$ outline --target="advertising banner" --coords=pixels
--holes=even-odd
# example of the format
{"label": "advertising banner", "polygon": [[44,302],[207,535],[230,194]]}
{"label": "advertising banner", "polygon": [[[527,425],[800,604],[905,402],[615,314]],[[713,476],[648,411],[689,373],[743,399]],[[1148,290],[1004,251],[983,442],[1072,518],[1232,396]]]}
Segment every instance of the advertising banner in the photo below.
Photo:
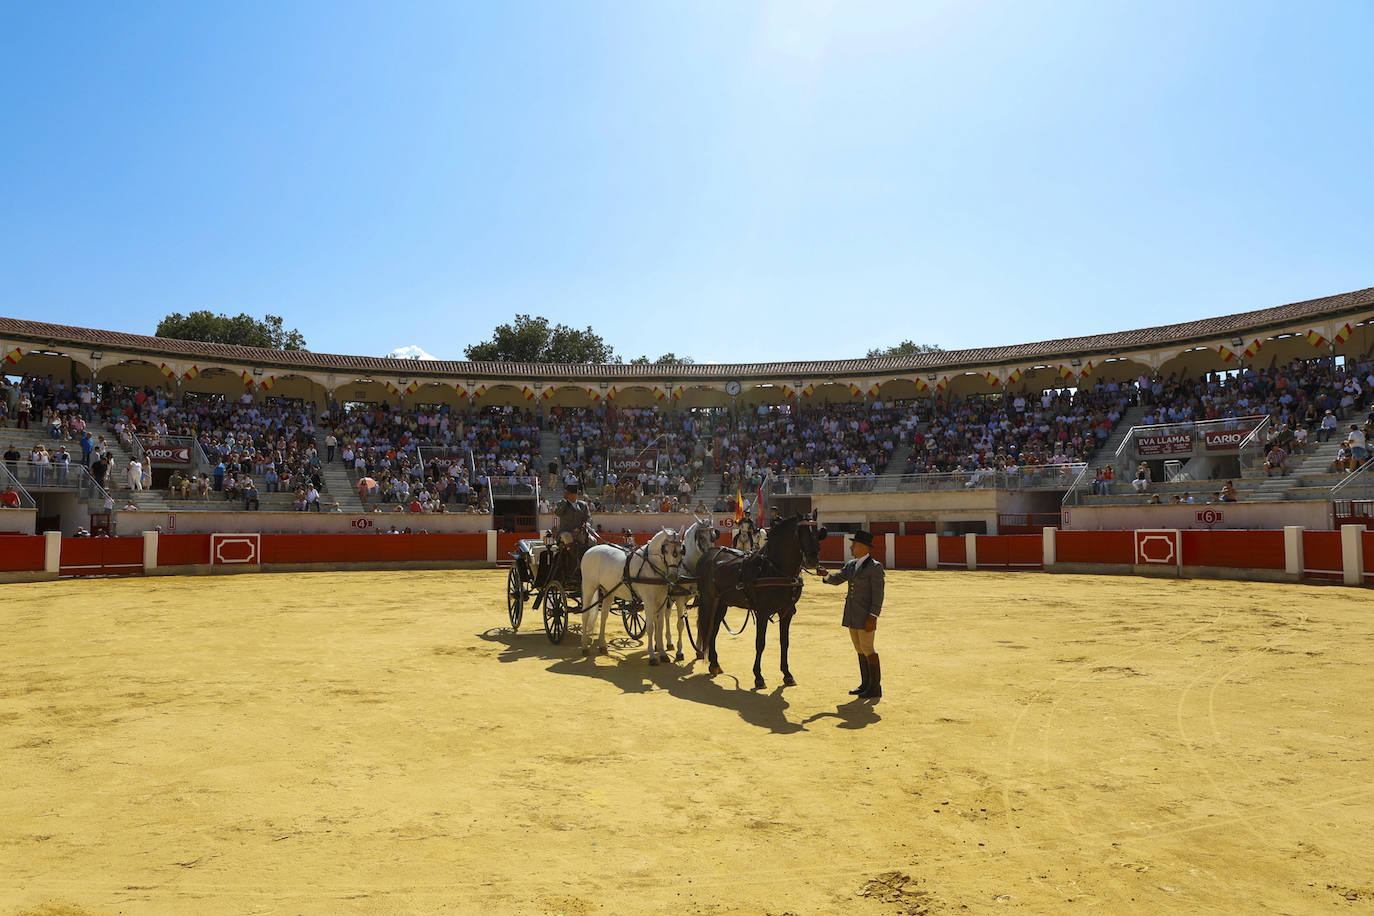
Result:
{"label": "advertising banner", "polygon": [[610,468],[619,475],[645,473],[656,470],[657,464],[657,450],[651,450],[641,453],[635,453],[613,454],[609,460]]}
{"label": "advertising banner", "polygon": [[1193,447],[1193,436],[1191,432],[1164,435],[1140,436],[1136,440],[1136,452],[1142,456],[1158,456],[1178,454],[1191,454]]}
{"label": "advertising banner", "polygon": [[1206,451],[1225,451],[1238,449],[1243,441],[1250,435],[1251,429],[1233,429],[1229,430],[1204,431],[1204,443]]}
{"label": "advertising banner", "polygon": [[144,448],[145,456],[156,464],[163,465],[191,465],[193,461],[190,448],[185,446],[149,445]]}

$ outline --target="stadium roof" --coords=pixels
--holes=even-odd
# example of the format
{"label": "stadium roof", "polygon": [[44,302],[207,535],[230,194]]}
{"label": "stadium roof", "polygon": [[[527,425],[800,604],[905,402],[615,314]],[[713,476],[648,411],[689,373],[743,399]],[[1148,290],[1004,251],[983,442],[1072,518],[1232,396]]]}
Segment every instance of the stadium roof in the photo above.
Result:
{"label": "stadium roof", "polygon": [[681,381],[732,378],[795,378],[937,371],[1124,353],[1230,337],[1297,330],[1300,325],[1345,318],[1374,309],[1373,287],[1326,297],[1230,315],[1105,334],[1048,340],[1032,343],[868,359],[738,364],[560,364],[409,360],[258,348],[206,343],[0,317],[0,336],[52,346],[132,351],[152,357],[214,361],[289,370],[512,379],[584,380],[670,378]]}

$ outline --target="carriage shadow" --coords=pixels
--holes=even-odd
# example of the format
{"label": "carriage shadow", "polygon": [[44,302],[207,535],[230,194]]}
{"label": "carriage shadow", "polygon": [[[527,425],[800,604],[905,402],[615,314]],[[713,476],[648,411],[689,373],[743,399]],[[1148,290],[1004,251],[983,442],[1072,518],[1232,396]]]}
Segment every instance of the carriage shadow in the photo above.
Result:
{"label": "carriage shadow", "polygon": [[[643,641],[621,637],[607,641],[618,654],[588,658],[577,653],[576,628],[570,627],[565,641],[557,645],[550,643],[541,631],[513,632],[508,628],[497,627],[478,634],[480,639],[503,645],[498,661],[506,663],[528,660],[548,661],[547,670],[554,674],[588,677],[613,684],[626,693],[647,693],[655,689],[667,691],[673,697],[732,711],[747,723],[777,734],[790,734],[806,730],[804,724],[789,720],[784,713],[789,706],[780,686],[767,693],[743,688],[738,679],[728,674],[712,678],[702,669],[694,670],[697,664],[690,654],[687,661],[648,666],[643,650]],[[720,680],[727,680],[733,687],[722,686]]]}

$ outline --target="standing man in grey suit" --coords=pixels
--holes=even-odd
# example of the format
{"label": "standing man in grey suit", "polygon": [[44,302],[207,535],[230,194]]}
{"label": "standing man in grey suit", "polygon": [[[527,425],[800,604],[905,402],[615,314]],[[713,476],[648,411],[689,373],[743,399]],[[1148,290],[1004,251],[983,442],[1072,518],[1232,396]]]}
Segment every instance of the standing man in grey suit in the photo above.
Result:
{"label": "standing man in grey suit", "polygon": [[826,575],[825,582],[832,585],[848,582],[848,589],[844,609],[842,623],[848,629],[858,657],[862,680],[860,686],[848,693],[865,698],[880,698],[882,694],[880,662],[874,644],[876,629],[884,598],[885,574],[882,565],[870,555],[872,544],[872,533],[860,529],[853,534],[850,549],[852,557],[839,571]]}

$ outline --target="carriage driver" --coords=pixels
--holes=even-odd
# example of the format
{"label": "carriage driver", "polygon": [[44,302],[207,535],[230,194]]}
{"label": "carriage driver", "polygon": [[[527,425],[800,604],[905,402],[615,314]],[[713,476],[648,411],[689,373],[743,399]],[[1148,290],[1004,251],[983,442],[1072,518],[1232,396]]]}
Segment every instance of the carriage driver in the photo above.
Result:
{"label": "carriage driver", "polygon": [[[848,582],[848,588],[842,622],[849,632],[858,657],[862,680],[860,686],[848,693],[865,698],[878,698],[882,696],[880,662],[874,646],[875,633],[884,598],[885,574],[882,565],[871,555],[872,533],[860,530],[853,533],[850,550],[853,557],[839,571],[826,575],[825,582],[832,585]],[[825,570],[821,568],[817,571],[824,574]]]}
{"label": "carriage driver", "polygon": [[553,512],[556,519],[555,532],[564,550],[569,550],[575,568],[587,547],[588,538],[587,531],[591,518],[590,507],[586,502],[578,498],[579,489],[577,483],[569,482],[564,486],[564,495],[554,507]]}

